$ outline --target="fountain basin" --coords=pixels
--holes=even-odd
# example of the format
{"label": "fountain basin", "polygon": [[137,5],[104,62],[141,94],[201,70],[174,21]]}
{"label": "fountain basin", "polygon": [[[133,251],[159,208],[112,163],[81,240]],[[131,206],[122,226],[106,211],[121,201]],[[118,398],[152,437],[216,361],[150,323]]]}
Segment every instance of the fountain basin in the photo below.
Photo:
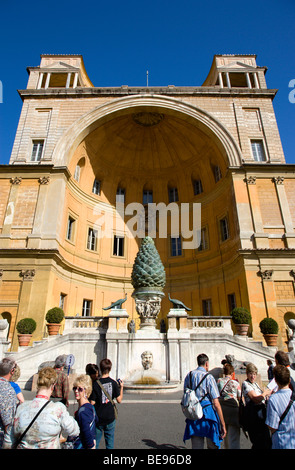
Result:
{"label": "fountain basin", "polygon": [[183,385],[179,382],[170,382],[148,383],[136,383],[124,381],[124,391],[131,393],[150,393],[154,394],[157,393],[161,393],[174,392],[182,389]]}

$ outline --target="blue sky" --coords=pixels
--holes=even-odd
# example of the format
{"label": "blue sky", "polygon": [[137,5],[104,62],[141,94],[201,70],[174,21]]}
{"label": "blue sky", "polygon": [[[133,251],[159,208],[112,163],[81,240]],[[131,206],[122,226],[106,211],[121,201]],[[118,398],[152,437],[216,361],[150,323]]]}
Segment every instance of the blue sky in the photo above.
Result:
{"label": "blue sky", "polygon": [[99,0],[85,3],[75,0],[67,1],[61,0],[56,4],[45,2],[0,0],[1,24],[0,31],[1,59],[0,78],[3,88],[3,101],[0,105],[0,164],[8,163],[22,106],[17,90],[26,88],[28,76],[26,67],[40,65],[40,54],[82,54],[87,72],[94,86],[144,86],[146,82],[146,71],[149,70],[149,86],[177,85],[182,86],[201,86],[209,71],[214,54],[257,54],[257,65],[269,67],[266,77],[268,88],[274,88],[279,90],[274,101],[274,107],[287,163],[295,163],[294,141],[295,103],[290,103],[289,95],[292,90],[288,85],[295,77],[295,9],[294,0],[260,0],[243,2],[212,0],[206,3],[195,0],[171,1],[163,0],[151,0],[144,3],[132,0],[103,2]]}

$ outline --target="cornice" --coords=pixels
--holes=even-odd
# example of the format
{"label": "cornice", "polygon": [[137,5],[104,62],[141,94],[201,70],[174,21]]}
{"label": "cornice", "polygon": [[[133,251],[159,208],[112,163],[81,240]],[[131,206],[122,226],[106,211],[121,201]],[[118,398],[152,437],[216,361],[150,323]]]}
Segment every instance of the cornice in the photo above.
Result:
{"label": "cornice", "polygon": [[122,87],[95,87],[59,88],[33,89],[17,90],[22,99],[30,98],[34,99],[41,98],[72,98],[108,96],[124,96],[142,94],[178,96],[188,96],[229,97],[237,97],[274,98],[278,90],[274,89],[225,88],[216,87],[192,86],[174,86],[152,87],[120,86]]}

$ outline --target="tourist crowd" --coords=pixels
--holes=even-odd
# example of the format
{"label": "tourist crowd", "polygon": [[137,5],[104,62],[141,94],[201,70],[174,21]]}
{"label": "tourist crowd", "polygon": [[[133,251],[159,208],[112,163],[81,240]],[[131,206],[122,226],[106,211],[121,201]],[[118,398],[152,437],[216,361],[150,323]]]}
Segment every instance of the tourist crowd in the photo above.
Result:
{"label": "tourist crowd", "polygon": [[[68,375],[65,371],[65,356],[60,356],[56,359],[54,367],[42,367],[38,373],[36,397],[32,400],[25,400],[17,381],[20,374],[19,368],[13,359],[5,358],[0,362],[0,448],[7,449],[25,448],[30,449],[58,449],[62,448],[85,449],[98,449],[103,436],[107,450],[114,448],[114,440],[117,412],[115,401],[119,403],[123,400],[123,383],[112,379],[110,375],[112,364],[109,359],[102,359],[99,367],[95,364],[87,364],[85,372],[74,380],[73,389],[78,406],[74,416],[68,412],[70,387]],[[198,367],[185,376],[184,389],[193,389],[202,407],[202,417],[195,419],[186,419],[183,441],[191,439],[192,449],[202,449],[206,444],[209,449],[219,449],[222,441],[225,449],[240,449],[240,437],[242,431],[250,439],[253,449],[295,449],[295,370],[290,366],[288,354],[279,350],[275,356],[275,365],[267,360],[269,384],[263,389],[257,378],[258,370],[254,364],[246,363],[245,370],[246,380],[239,382],[233,364],[223,363],[223,376],[216,380],[209,371],[209,357],[205,354],[200,354],[197,358]]]}

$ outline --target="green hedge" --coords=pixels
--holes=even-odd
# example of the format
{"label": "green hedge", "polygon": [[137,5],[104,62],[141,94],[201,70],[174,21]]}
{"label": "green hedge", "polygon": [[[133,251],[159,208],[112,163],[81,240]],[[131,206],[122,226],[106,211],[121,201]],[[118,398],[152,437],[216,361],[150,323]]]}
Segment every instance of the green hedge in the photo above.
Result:
{"label": "green hedge", "polygon": [[16,328],[19,334],[32,334],[35,330],[37,325],[34,319],[30,318],[24,318],[17,323]]}
{"label": "green hedge", "polygon": [[260,323],[259,326],[262,334],[278,334],[279,327],[277,322],[272,318],[265,317]]}
{"label": "green hedge", "polygon": [[251,315],[247,308],[241,307],[237,307],[233,309],[231,313],[232,320],[234,324],[250,324],[251,322]]}
{"label": "green hedge", "polygon": [[64,312],[61,308],[57,307],[55,307],[49,310],[48,311],[46,315],[46,319],[47,323],[61,323],[64,318]]}

